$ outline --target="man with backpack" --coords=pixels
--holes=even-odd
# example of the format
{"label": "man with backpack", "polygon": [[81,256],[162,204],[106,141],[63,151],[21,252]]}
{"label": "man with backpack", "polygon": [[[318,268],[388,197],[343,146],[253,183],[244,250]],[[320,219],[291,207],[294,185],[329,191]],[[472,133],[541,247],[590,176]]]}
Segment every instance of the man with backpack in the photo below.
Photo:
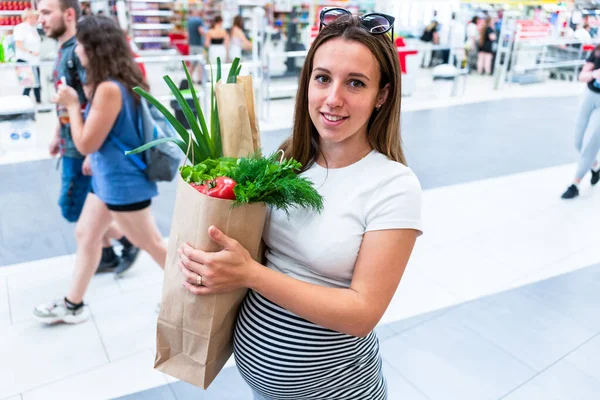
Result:
{"label": "man with backpack", "polygon": [[[69,85],[77,91],[81,104],[85,105],[87,101],[85,90],[85,71],[75,53],[76,40],[75,36],[77,22],[81,14],[79,0],[42,0],[39,5],[40,16],[39,20],[47,37],[57,40],[59,49],[52,76],[55,89],[62,83]],[[56,128],[55,136],[49,147],[50,156],[60,155],[59,164],[62,160],[61,190],[59,203],[63,217],[70,222],[76,222],[79,218],[87,195],[91,186],[91,171],[88,160],[77,150],[71,136],[68,114],[61,107],[57,107],[59,122]],[[115,271],[117,278],[131,267],[139,252],[121,232],[117,225],[113,222],[111,228],[103,239],[103,246],[102,257],[97,272]],[[116,254],[111,243],[111,238],[118,240],[123,246],[120,259]]]}

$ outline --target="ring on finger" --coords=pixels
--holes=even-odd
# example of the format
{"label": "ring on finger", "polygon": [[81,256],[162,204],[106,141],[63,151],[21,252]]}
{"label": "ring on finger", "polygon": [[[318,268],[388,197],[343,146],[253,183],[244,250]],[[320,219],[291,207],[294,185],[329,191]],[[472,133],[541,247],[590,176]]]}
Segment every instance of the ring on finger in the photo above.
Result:
{"label": "ring on finger", "polygon": [[198,286],[202,286],[202,277],[199,273],[196,278],[196,285]]}

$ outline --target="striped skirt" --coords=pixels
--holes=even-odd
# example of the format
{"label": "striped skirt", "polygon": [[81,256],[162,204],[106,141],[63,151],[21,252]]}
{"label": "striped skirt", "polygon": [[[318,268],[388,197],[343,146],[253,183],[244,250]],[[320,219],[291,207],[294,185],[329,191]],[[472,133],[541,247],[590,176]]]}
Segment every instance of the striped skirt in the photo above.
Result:
{"label": "striped skirt", "polygon": [[258,399],[279,400],[387,400],[387,390],[381,367],[382,363],[379,351],[379,343],[373,331],[366,337],[360,338],[337,332],[318,326],[287,311],[251,290],[240,308],[234,336],[234,351],[236,363],[240,373],[255,393]]}

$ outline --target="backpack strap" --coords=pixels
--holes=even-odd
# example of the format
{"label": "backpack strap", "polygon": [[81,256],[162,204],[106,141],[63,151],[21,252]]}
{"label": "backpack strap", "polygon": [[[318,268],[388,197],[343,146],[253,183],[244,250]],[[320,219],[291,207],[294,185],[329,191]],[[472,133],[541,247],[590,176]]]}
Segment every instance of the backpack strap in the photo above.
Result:
{"label": "backpack strap", "polygon": [[67,84],[75,89],[78,93],[79,99],[82,104],[87,103],[88,100],[83,89],[83,85],[80,78],[78,70],[78,65],[79,61],[75,54],[74,47],[72,47],[69,53],[69,56],[66,63],[68,74],[68,80]]}
{"label": "backpack strap", "polygon": [[[139,168],[143,171],[144,171],[148,168],[146,164],[138,154],[132,154],[125,156],[127,157]],[[108,135],[108,140],[115,144],[123,153],[124,153],[131,150],[133,150],[126,147],[120,140],[115,137],[112,136],[112,135]]]}

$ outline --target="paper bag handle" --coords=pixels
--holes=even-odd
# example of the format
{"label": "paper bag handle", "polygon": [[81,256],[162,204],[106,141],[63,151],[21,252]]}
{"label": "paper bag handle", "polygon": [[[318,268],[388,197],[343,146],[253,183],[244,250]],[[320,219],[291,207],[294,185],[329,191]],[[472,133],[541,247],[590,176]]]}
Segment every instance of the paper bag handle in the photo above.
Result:
{"label": "paper bag handle", "polygon": [[[186,161],[189,161],[188,155],[189,155],[191,149],[192,155],[192,161],[194,158],[194,149],[192,145],[192,141],[193,141],[191,134],[190,133],[189,138],[188,145],[184,160],[184,165]],[[193,167],[194,163],[193,160],[192,162],[191,160],[190,162]]]}
{"label": "paper bag handle", "polygon": [[281,153],[281,156],[279,161],[280,165],[283,161],[285,154],[283,150],[281,149],[280,148],[277,152],[277,153]]}

